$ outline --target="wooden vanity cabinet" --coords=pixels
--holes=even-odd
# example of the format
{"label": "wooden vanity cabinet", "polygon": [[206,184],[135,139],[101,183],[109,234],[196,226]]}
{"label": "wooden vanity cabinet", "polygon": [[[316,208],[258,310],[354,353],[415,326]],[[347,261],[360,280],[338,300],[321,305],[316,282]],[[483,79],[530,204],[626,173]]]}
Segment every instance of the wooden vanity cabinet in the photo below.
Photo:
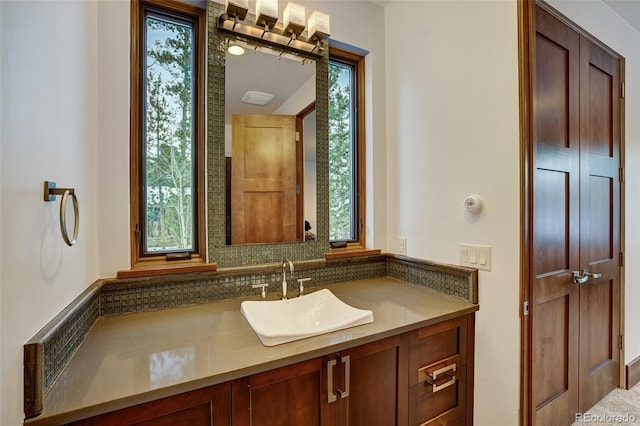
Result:
{"label": "wooden vanity cabinet", "polygon": [[471,425],[473,421],[473,377],[474,315],[468,315],[410,332],[409,395],[409,416],[411,425]]}
{"label": "wooden vanity cabinet", "polygon": [[81,426],[162,426],[231,426],[230,410],[231,404],[230,383],[221,384],[184,393],[97,416],[71,423],[70,425]]}
{"label": "wooden vanity cabinet", "polygon": [[296,426],[425,425],[445,425],[468,426],[473,424],[473,387],[474,313],[346,350],[238,379],[231,382],[180,394],[73,423],[73,425],[170,425]]}
{"label": "wooden vanity cabinet", "polygon": [[322,357],[243,378],[232,382],[233,415],[233,426],[355,425],[405,425],[407,421],[407,391],[408,335],[400,335]]}

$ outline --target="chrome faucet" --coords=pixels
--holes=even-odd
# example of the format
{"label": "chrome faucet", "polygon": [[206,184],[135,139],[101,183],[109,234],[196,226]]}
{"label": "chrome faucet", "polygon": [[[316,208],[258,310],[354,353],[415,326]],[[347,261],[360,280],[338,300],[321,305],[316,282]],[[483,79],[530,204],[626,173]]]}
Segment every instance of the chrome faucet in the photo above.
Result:
{"label": "chrome faucet", "polygon": [[294,267],[293,262],[287,259],[284,259],[282,263],[282,300],[286,300],[287,298],[287,292],[286,271],[288,265],[290,272],[290,277],[293,278],[294,274]]}

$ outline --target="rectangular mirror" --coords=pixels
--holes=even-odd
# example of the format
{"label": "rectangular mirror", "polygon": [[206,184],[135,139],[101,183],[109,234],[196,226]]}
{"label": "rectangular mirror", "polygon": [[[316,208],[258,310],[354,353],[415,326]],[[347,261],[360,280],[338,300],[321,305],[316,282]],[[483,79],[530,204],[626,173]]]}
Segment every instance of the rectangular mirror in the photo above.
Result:
{"label": "rectangular mirror", "polygon": [[[317,259],[322,259],[329,249],[328,228],[329,217],[328,190],[328,49],[310,52],[252,37],[237,34],[218,25],[218,18],[224,15],[226,5],[209,1],[208,8],[207,111],[207,208],[209,261],[217,263],[219,268],[233,267],[281,262],[284,257],[294,261]],[[315,137],[316,148],[305,147],[304,161],[304,174],[300,179],[303,183],[300,188],[303,197],[301,202],[294,202],[295,209],[303,211],[295,217],[295,239],[283,242],[229,244],[233,237],[231,217],[233,213],[231,195],[226,189],[231,186],[231,174],[227,174],[228,152],[232,155],[231,163],[239,161],[233,158],[233,131],[227,137],[227,127],[234,119],[231,111],[231,121],[227,122],[226,99],[232,95],[227,93],[226,78],[233,78],[226,70],[233,60],[226,57],[230,39],[248,42],[253,46],[265,47],[297,58],[295,65],[299,69],[315,69],[315,113],[307,109],[309,99],[299,101],[294,108],[273,113],[280,116],[286,115],[305,116],[303,126],[307,129],[315,129],[315,135],[307,134],[301,136],[308,142]],[[304,220],[308,221],[317,240],[304,241]],[[266,81],[264,68],[243,79],[253,79],[255,83]],[[295,165],[290,167],[298,173],[303,169]],[[250,223],[254,223],[255,219],[263,216],[251,216]],[[315,188],[315,203],[313,203],[313,190],[308,188]],[[258,166],[251,169],[263,173]],[[243,90],[258,90],[245,86]],[[248,50],[243,56],[252,55]],[[315,152],[315,163],[311,160]],[[271,238],[279,241],[285,238]],[[281,80],[278,76],[270,78]],[[301,64],[303,57],[306,64]],[[315,166],[315,174],[311,169]],[[228,169],[233,171],[233,165]]]}
{"label": "rectangular mirror", "polygon": [[315,61],[270,48],[228,38],[225,65],[225,170],[226,210],[225,239],[227,245],[305,241],[315,240],[317,202],[316,191],[316,82]]}

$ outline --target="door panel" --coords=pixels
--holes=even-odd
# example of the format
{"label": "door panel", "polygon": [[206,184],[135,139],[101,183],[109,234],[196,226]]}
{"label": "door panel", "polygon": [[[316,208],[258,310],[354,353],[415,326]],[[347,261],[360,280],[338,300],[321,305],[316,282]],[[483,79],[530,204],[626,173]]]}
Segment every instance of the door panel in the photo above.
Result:
{"label": "door panel", "polygon": [[594,374],[601,366],[612,358],[613,354],[612,348],[610,347],[612,314],[611,310],[612,300],[612,289],[611,282],[594,286],[585,291],[581,301],[581,305],[584,310],[589,311],[589,315],[585,314],[581,320],[581,327],[592,332],[588,335],[589,341],[581,355],[584,359],[584,364],[588,374]]}
{"label": "door panel", "polygon": [[536,101],[538,105],[536,112],[540,117],[535,123],[536,140],[546,144],[566,148],[570,146],[569,134],[567,130],[569,126],[569,111],[566,107],[569,103],[568,95],[573,94],[569,87],[569,82],[566,77],[568,71],[567,67],[571,59],[570,52],[566,47],[554,42],[538,32],[536,39],[536,51],[538,59],[539,57],[536,84]]}
{"label": "door panel", "polygon": [[538,322],[535,327],[536,333],[536,341],[541,343],[534,348],[534,355],[539,361],[538,366],[541,371],[554,372],[543,380],[537,380],[535,392],[536,396],[536,409],[541,409],[549,403],[562,396],[568,391],[571,372],[569,364],[570,354],[570,339],[569,328],[565,325],[569,324],[570,302],[570,296],[566,295],[562,297],[558,297],[538,304],[535,318]]}
{"label": "door panel", "polygon": [[[542,278],[550,274],[566,272],[571,266],[571,234],[570,223],[566,220],[571,215],[569,202],[571,198],[570,173],[560,170],[537,169],[536,174],[536,201],[537,211],[535,231],[536,235],[536,241],[544,241],[552,244],[537,245],[536,258],[536,277]],[[553,285],[546,290],[555,291]],[[544,291],[547,287],[543,286],[540,290]],[[573,264],[577,261],[574,255]]]}
{"label": "door panel", "polygon": [[619,170],[620,165],[619,96],[620,79],[619,74],[619,60],[582,36],[581,41],[581,122],[580,138],[584,154],[581,158],[581,266],[589,269],[593,273],[601,274],[602,278],[591,278],[586,284],[581,286],[580,343],[580,373],[579,408],[582,413],[586,411],[619,384],[619,297],[620,208],[620,193]]}
{"label": "door panel", "polygon": [[317,426],[334,424],[335,414],[331,404],[327,402],[326,371],[326,359],[323,357],[276,369],[232,381],[232,410],[233,424],[239,426],[296,426],[300,425]]}
{"label": "door panel", "polygon": [[578,409],[578,371],[579,289],[572,281],[572,271],[579,269],[579,223],[580,217],[579,130],[579,42],[580,36],[543,10],[536,8],[536,23],[533,116],[534,141],[533,226],[533,276],[531,310],[532,332],[532,413],[534,425],[569,425]]}
{"label": "door panel", "polygon": [[[408,358],[407,345],[408,335],[401,335],[368,344],[341,352],[337,355],[336,376],[335,384],[339,397],[336,403],[336,425],[364,426],[373,425],[406,425],[408,421]],[[349,396],[342,397],[340,391],[349,388]],[[349,384],[344,382],[348,379]]]}

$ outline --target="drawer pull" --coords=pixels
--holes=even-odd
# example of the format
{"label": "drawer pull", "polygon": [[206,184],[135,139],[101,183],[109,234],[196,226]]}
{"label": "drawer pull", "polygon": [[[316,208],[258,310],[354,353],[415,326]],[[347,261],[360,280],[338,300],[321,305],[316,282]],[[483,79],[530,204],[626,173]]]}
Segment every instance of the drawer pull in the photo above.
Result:
{"label": "drawer pull", "polygon": [[[456,376],[448,373],[449,372],[455,372],[457,368],[456,364],[454,363],[432,371],[427,375],[427,383],[432,386],[433,394],[448,387],[456,383]],[[439,376],[446,373],[451,379],[446,382],[439,385],[434,381],[438,379]],[[428,367],[424,367],[420,369],[417,371],[424,374]]]}
{"label": "drawer pull", "polygon": [[451,374],[451,379],[441,385],[437,385],[436,383],[429,383],[432,387],[433,394],[448,387],[455,384],[456,380],[456,376],[452,375]]}
{"label": "drawer pull", "polygon": [[327,381],[328,403],[332,403],[337,400],[337,396],[334,390],[334,368],[338,362],[334,359],[328,361],[327,366]]}
{"label": "drawer pull", "polygon": [[340,360],[343,365],[344,363],[344,377],[345,389],[341,391],[338,387],[337,392],[340,398],[344,398],[349,397],[350,393],[350,356],[343,356],[345,357],[339,356]]}
{"label": "drawer pull", "polygon": [[439,369],[432,371],[431,374],[432,379],[435,380],[442,374],[448,371],[450,371],[455,372],[457,367],[455,363],[452,364],[448,365],[447,365]]}

